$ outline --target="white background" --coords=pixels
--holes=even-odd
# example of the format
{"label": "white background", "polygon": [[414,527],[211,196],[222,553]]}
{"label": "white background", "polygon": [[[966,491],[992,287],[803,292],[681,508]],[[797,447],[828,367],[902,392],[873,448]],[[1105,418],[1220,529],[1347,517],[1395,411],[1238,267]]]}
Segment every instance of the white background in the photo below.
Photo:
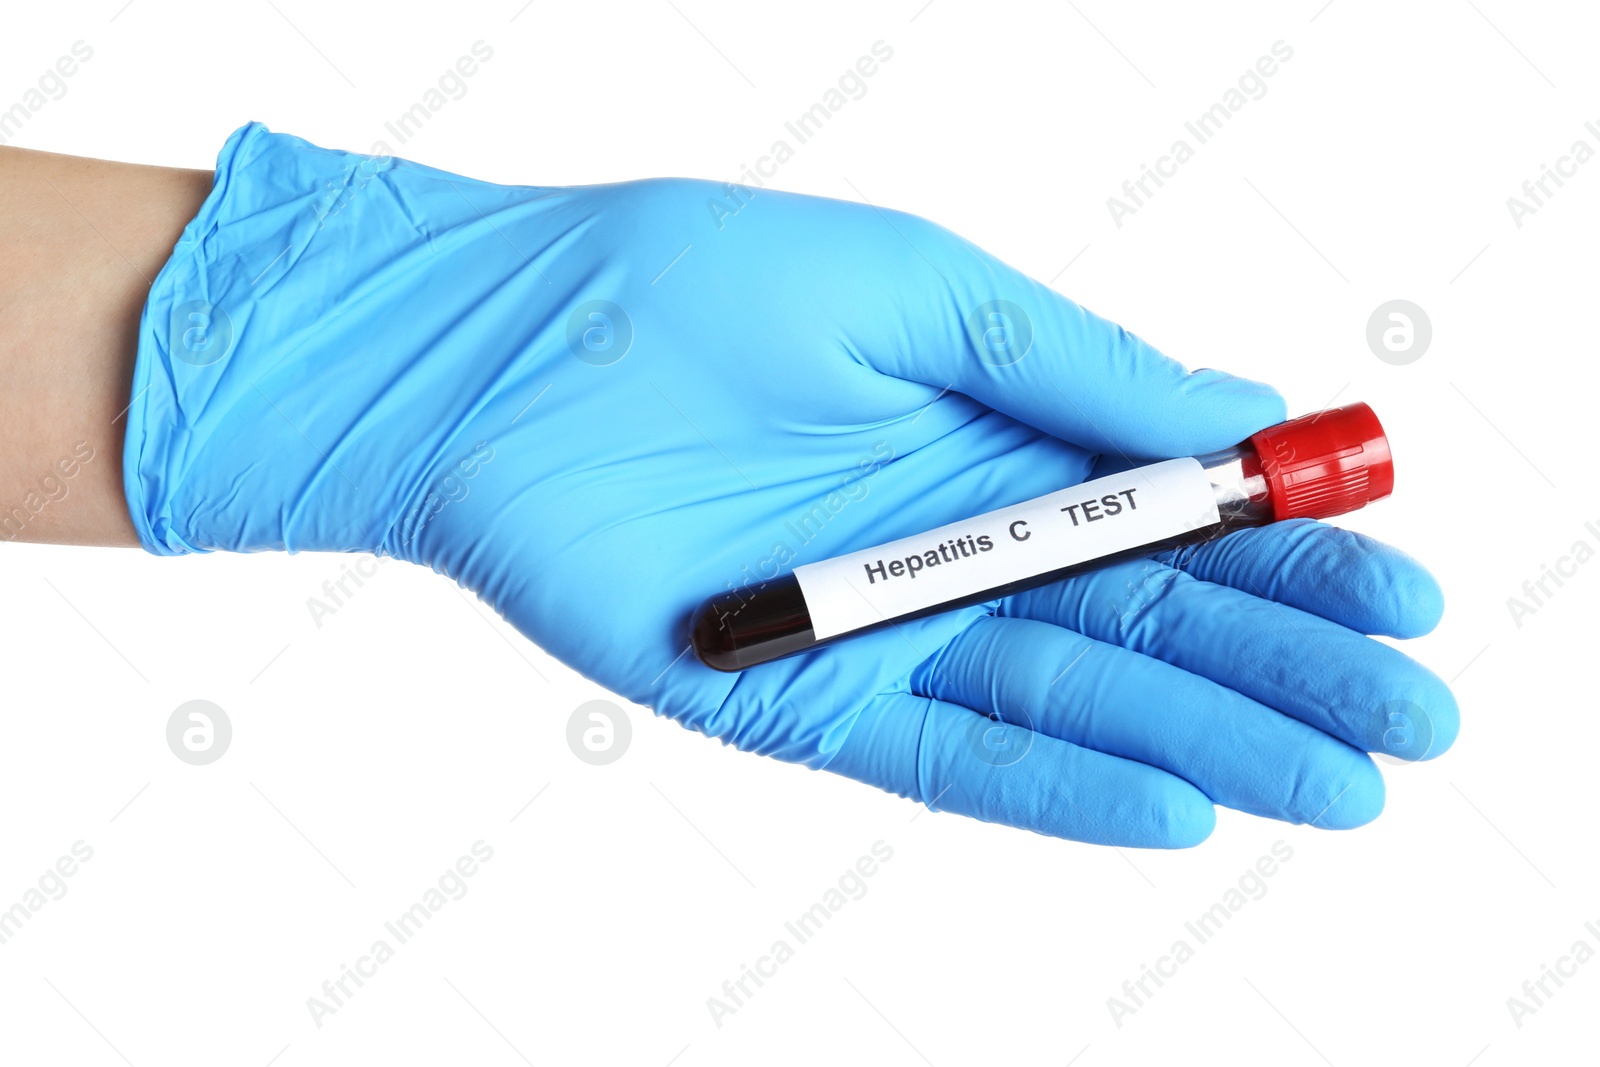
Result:
{"label": "white background", "polygon": [[[1600,161],[1587,165],[1518,229],[1505,202],[1600,118],[1592,9],[1491,0],[1124,5],[949,1],[768,5],[718,0],[347,5],[306,0],[104,3],[8,5],[0,38],[1,108],[81,38],[95,54],[13,143],[84,155],[209,169],[226,135],[249,118],[326,145],[364,150],[480,38],[495,56],[399,155],[489,180],[560,185],[666,174],[732,179],[880,39],[895,55],[775,180],[785,189],[892,205],[930,216],[1185,360],[1276,382],[1296,412],[1364,398],[1386,419],[1398,461],[1394,498],[1344,521],[1414,552],[1441,576],[1449,606],[1443,626],[1408,649],[1456,686],[1464,721],[1458,745],[1437,763],[1388,768],[1388,811],[1370,828],[1333,834],[1222,811],[1215,836],[1195,851],[1158,853],[1086,847],[935,814],[843,779],[736,753],[629,706],[633,744],[612,766],[580,763],[564,741],[572,709],[606,694],[546,657],[445,580],[392,562],[318,629],[305,604],[346,561],[319,555],[158,559],[131,551],[6,546],[0,557],[4,727],[0,907],[9,906],[79,839],[94,855],[0,952],[0,1059],[13,1064],[629,1063],[1107,1064],[1200,1061],[1290,1064],[1592,1062],[1600,961],[1584,966],[1518,1028],[1505,1002],[1600,922],[1593,822],[1596,707],[1592,677],[1600,562],[1588,564],[1518,627],[1506,604],[1600,520],[1593,456],[1595,247]],[[480,838],[495,855],[427,927],[319,1029],[305,1003]],[[1105,203],[1280,39],[1295,51],[1256,99],[1119,230]],[[881,839],[894,853],[846,908],[719,1029],[705,1003]],[[1106,1005],[1280,839],[1294,852],[1254,899],[1119,1028]],[[165,746],[167,716],[194,697],[220,704],[235,728],[231,749],[213,766],[184,765]],[[1368,315],[1394,297],[1416,301],[1432,318],[1432,346],[1410,366],[1380,363],[1364,340]]]}

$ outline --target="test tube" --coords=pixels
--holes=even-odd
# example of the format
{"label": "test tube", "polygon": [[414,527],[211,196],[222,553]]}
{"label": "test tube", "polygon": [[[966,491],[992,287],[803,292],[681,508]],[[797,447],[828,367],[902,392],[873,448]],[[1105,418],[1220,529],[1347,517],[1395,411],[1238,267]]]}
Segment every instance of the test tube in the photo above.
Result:
{"label": "test tube", "polygon": [[1137,467],[883,545],[796,567],[792,572],[710,598],[691,617],[691,642],[700,660],[718,671],[737,671],[892,624],[1006,596],[1121,561],[1218,538],[1234,530],[1297,517],[1320,519],[1347,513],[1390,494],[1393,484],[1392,460],[1383,427],[1367,404],[1356,403],[1307,415],[1259,431],[1237,445],[1207,454]]}

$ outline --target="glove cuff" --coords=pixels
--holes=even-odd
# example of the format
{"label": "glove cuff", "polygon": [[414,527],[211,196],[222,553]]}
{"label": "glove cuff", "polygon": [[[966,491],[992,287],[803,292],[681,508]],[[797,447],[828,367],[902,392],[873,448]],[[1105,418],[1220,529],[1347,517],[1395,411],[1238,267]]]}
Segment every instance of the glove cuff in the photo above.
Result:
{"label": "glove cuff", "polygon": [[252,122],[233,132],[220,152],[212,190],[153,284],[142,315],[128,417],[123,472],[129,510],[143,548],[162,555],[221,550],[395,551],[397,529],[415,525],[437,482],[475,454],[472,420],[510,386],[528,383],[528,345],[514,331],[538,331],[541,311],[505,281],[529,263],[503,232],[534,252],[545,232],[518,187],[494,186],[387,156],[327,150]]}

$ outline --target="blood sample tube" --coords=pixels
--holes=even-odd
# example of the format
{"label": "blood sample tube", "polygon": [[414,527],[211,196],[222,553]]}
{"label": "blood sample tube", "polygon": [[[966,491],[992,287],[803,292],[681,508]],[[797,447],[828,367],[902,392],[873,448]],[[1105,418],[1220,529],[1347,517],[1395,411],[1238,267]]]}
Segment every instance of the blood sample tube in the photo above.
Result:
{"label": "blood sample tube", "polygon": [[1094,480],[894,542],[795,568],[792,573],[716,596],[703,603],[691,620],[692,645],[702,662],[720,671],[736,671],[876,628],[1013,594],[1127,559],[1215,539],[1231,531],[1296,517],[1322,519],[1355,510],[1392,492],[1393,470],[1388,442],[1377,417],[1365,403],[1310,414],[1263,430],[1237,445],[1201,456],[1163,461]]}

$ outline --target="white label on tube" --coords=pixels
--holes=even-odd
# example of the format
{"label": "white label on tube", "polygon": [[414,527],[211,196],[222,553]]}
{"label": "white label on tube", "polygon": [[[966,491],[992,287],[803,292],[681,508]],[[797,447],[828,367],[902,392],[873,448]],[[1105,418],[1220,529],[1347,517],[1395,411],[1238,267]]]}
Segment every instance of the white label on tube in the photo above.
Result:
{"label": "white label on tube", "polygon": [[1195,458],[1173,459],[1105,477],[891,543],[795,568],[817,640],[825,639],[1118,552],[1151,544],[1219,522],[1219,513],[1210,479]]}

